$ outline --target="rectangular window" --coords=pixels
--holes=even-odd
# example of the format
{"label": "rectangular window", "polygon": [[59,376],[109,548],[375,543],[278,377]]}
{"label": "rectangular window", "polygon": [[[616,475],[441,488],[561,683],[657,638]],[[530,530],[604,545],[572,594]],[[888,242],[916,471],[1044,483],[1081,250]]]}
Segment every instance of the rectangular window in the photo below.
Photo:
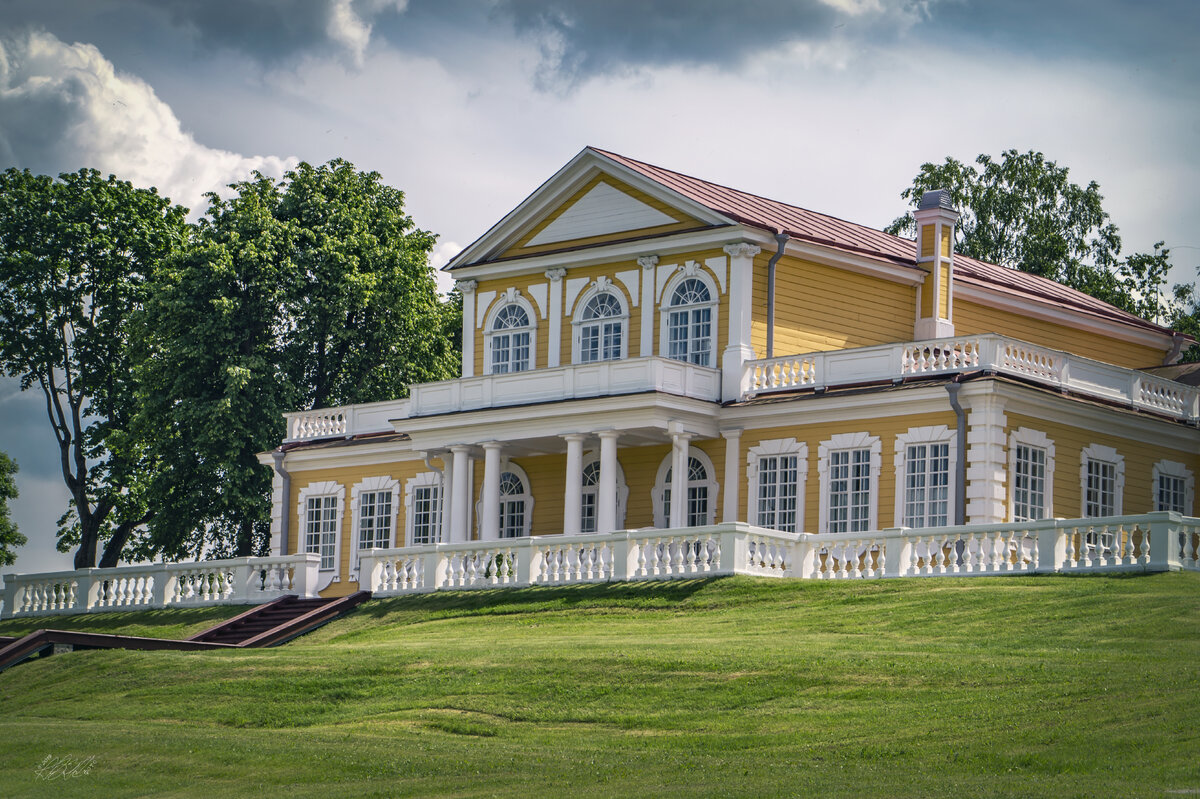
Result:
{"label": "rectangular window", "polygon": [[1023,444],[1017,444],[1016,449],[1013,482],[1013,519],[1017,522],[1041,520],[1045,516],[1046,466],[1046,450]]}
{"label": "rectangular window", "polygon": [[759,526],[787,532],[797,532],[798,459],[797,455],[780,455],[760,458],[758,468],[758,511],[757,522]]}
{"label": "rectangular window", "polygon": [[581,533],[592,533],[596,532],[597,526],[597,494],[595,489],[589,490],[585,489],[582,494],[581,499]]}
{"label": "rectangular window", "polygon": [[684,310],[680,311],[672,311],[669,316],[668,325],[668,358],[684,361],[688,360],[688,339],[689,327],[688,323],[689,311]]}
{"label": "rectangular window", "polygon": [[437,543],[440,539],[441,518],[440,509],[440,490],[438,486],[420,486],[415,488],[412,501],[413,511],[413,545]]}
{"label": "rectangular window", "polygon": [[948,525],[949,470],[949,443],[910,444],[906,449],[905,470],[905,490],[903,527],[920,528],[944,526]]}
{"label": "rectangular window", "polygon": [[320,570],[331,570],[335,568],[336,546],[336,527],[338,498],[335,496],[307,497],[305,541],[306,552],[320,554]]}
{"label": "rectangular window", "polygon": [[860,449],[834,451],[830,453],[829,472],[829,533],[860,532],[868,530],[870,525],[870,449]]}
{"label": "rectangular window", "polygon": [[386,548],[391,545],[392,521],[392,491],[365,492],[360,496],[359,513],[359,549]]}
{"label": "rectangular window", "polygon": [[1179,476],[1160,474],[1158,478],[1158,483],[1156,489],[1156,510],[1174,511],[1184,514],[1188,513],[1185,507],[1185,478]]}
{"label": "rectangular window", "polygon": [[525,527],[524,523],[525,517],[525,503],[523,499],[515,500],[502,500],[500,506],[500,538],[515,538],[523,535]]}
{"label": "rectangular window", "polygon": [[1087,462],[1085,494],[1085,517],[1099,517],[1115,515],[1115,501],[1116,467],[1114,463],[1099,460],[1089,459]]}

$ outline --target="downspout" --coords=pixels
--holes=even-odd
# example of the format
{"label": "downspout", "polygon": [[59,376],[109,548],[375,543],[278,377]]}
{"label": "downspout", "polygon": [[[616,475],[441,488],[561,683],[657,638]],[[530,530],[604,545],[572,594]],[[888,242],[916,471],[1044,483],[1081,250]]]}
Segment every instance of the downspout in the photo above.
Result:
{"label": "downspout", "polygon": [[1174,332],[1172,338],[1172,347],[1163,360],[1162,365],[1173,365],[1177,363],[1181,355],[1184,346],[1187,340],[1181,333]]}
{"label": "downspout", "polygon": [[280,521],[280,556],[288,555],[288,546],[290,530],[290,488],[291,478],[290,474],[283,466],[285,455],[283,451],[277,450],[272,453],[275,472],[282,478],[281,494],[283,498],[282,503]]}
{"label": "downspout", "polygon": [[957,422],[957,444],[955,501],[955,517],[954,524],[959,527],[965,523],[966,485],[967,460],[966,455],[967,439],[966,416],[958,397],[961,386],[959,379],[960,375],[955,375],[951,382],[945,386],[948,393],[951,406],[955,413]]}
{"label": "downspout", "polygon": [[775,305],[775,287],[776,265],[783,253],[786,244],[790,237],[785,233],[780,231],[775,234],[775,238],[778,243],[777,250],[768,262],[767,297],[767,331],[766,358],[773,358],[774,340]]}

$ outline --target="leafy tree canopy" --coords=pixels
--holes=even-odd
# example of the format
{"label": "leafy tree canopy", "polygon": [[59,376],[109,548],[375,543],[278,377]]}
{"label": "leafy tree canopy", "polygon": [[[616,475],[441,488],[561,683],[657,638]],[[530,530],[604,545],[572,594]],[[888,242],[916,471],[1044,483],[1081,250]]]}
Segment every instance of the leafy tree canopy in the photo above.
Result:
{"label": "leafy tree canopy", "polygon": [[[1159,320],[1168,310],[1161,298],[1169,265],[1169,251],[1159,243],[1152,254],[1135,254],[1122,259],[1120,234],[1103,207],[1098,184],[1092,180],[1085,188],[1069,181],[1069,170],[1046,159],[1042,152],[1007,150],[997,160],[983,153],[970,165],[948,157],[943,164],[924,163],[911,185],[900,194],[915,207],[924,191],[947,189],[961,215],[955,229],[956,251],[971,257],[1047,277],[1148,319]],[[911,212],[893,221],[886,231],[896,235],[915,235],[915,220]]]}
{"label": "leafy tree canopy", "polygon": [[60,521],[59,548],[65,551],[76,545],[75,567],[95,567],[99,544],[106,543],[100,566],[114,566],[129,535],[149,518],[142,477],[150,471],[143,446],[128,433],[137,405],[130,340],[130,321],[146,300],[148,282],[164,259],[181,245],[186,235],[185,209],[150,191],[87,169],[53,178],[11,168],[0,174],[0,368],[20,381],[21,389],[40,389],[59,449],[62,475],[74,507]]}
{"label": "leafy tree canopy", "polygon": [[12,565],[17,558],[13,548],[26,544],[27,540],[18,530],[17,526],[11,521],[8,501],[18,496],[14,476],[18,469],[17,464],[5,452],[0,452],[0,566]]}

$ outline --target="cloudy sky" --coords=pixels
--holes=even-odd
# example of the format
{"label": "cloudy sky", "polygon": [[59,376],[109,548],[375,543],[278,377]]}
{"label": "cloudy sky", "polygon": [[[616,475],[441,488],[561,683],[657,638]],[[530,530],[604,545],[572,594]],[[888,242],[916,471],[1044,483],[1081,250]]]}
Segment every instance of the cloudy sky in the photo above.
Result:
{"label": "cloudy sky", "polygon": [[[1076,182],[1098,181],[1128,251],[1145,251],[1162,239],[1173,249],[1176,280],[1192,279],[1200,262],[1200,56],[1200,4],[1192,0],[739,0],[63,0],[5,0],[0,6],[0,164],[53,174],[89,166],[158,190],[195,209],[204,193],[257,170],[277,175],[295,162],[346,158],[405,191],[417,224],[440,235],[439,263],[476,238],[585,145],[595,145],[690,174],[878,227],[904,211],[899,195],[923,162],[1035,148],[1068,168]],[[39,398],[0,382],[0,446],[22,466],[13,516],[32,542],[21,550],[15,570],[33,572],[69,562],[53,552],[52,526],[66,505],[55,449]]]}

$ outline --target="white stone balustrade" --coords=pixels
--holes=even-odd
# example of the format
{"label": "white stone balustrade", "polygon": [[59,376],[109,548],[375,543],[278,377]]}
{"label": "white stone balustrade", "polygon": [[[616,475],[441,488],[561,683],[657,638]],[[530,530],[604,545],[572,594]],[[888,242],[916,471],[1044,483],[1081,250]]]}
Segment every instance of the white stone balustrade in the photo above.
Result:
{"label": "white stone balustrade", "polygon": [[259,603],[285,595],[316,596],[320,556],[313,554],[197,562],[137,565],[102,569],[97,568],[36,574],[4,574],[3,602],[0,617],[10,617],[229,604]]}
{"label": "white stone balustrade", "polygon": [[409,414],[409,400],[405,399],[286,413],[287,433],[283,443],[333,437],[345,437],[364,433],[392,431],[390,420],[407,418]]}
{"label": "white stone balustrade", "polygon": [[1005,374],[1195,423],[1200,421],[1200,390],[1159,377],[997,335],[984,335],[794,355],[746,362],[747,397],[769,392],[897,380],[913,376],[984,370]]}

